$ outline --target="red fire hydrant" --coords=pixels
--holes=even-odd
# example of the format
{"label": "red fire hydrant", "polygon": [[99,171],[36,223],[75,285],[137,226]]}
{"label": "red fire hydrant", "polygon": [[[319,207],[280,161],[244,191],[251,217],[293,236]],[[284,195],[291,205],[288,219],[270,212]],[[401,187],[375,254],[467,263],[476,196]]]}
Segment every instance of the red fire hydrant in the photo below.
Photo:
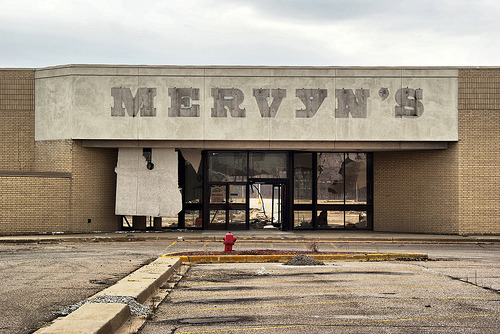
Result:
{"label": "red fire hydrant", "polygon": [[223,241],[223,242],[225,246],[224,252],[227,252],[232,251],[232,247],[237,239],[234,236],[231,232],[229,232],[224,236]]}

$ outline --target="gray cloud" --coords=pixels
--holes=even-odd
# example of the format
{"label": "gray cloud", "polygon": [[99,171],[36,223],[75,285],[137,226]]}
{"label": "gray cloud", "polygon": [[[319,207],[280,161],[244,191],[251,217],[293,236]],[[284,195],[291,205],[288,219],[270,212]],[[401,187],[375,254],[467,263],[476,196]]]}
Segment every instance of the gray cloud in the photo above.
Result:
{"label": "gray cloud", "polygon": [[499,1],[468,2],[463,0],[423,1],[381,1],[261,0],[246,1],[240,0],[205,0],[149,1],[141,2],[125,0],[49,1],[8,0],[0,14],[0,67],[37,67],[70,63],[157,64],[293,65],[495,65],[500,51],[497,34],[500,29],[497,17],[500,12]]}

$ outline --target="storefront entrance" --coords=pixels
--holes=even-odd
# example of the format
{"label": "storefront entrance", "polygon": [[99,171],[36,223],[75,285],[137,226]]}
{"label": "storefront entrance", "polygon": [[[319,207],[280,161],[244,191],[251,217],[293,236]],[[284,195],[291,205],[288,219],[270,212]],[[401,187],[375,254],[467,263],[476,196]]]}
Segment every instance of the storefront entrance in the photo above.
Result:
{"label": "storefront entrance", "polygon": [[277,182],[273,183],[268,181],[266,182],[250,182],[249,215],[249,229],[256,230],[282,230],[284,226],[284,216],[287,210],[285,206],[286,202],[286,184]]}
{"label": "storefront entrance", "polygon": [[196,169],[179,154],[179,184],[183,191],[183,210],[179,216],[179,227],[215,230],[242,230],[339,229],[372,229],[372,161],[370,153],[307,152],[283,151],[203,151],[200,165]]}

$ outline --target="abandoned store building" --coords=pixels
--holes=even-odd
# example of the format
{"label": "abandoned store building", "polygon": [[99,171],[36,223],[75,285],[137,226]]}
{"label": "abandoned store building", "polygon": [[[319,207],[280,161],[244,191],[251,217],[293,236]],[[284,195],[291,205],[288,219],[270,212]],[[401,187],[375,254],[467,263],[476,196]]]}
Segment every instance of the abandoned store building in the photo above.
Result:
{"label": "abandoned store building", "polygon": [[444,234],[500,234],[500,68],[410,67],[273,67],[66,65],[39,69],[0,69],[0,235],[58,232],[73,233],[127,229],[216,229],[323,230],[327,233],[341,229]]}

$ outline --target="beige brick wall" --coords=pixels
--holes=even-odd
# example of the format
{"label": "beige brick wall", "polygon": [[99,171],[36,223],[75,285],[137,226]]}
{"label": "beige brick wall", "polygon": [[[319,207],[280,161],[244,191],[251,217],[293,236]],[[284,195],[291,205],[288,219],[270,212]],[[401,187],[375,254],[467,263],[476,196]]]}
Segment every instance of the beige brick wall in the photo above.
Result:
{"label": "beige brick wall", "polygon": [[463,69],[459,71],[459,166],[460,188],[459,196],[460,208],[460,234],[500,234],[500,91],[500,68],[495,69]]}
{"label": "beige brick wall", "polygon": [[71,230],[72,226],[70,219],[70,196],[71,178],[36,177],[24,176],[26,177],[0,177],[0,235],[21,234],[66,231]]}
{"label": "beige brick wall", "polygon": [[36,141],[34,144],[34,160],[32,168],[33,171],[41,171],[64,172],[72,172],[72,150],[73,144],[71,140],[53,140],[49,141]]}
{"label": "beige brick wall", "polygon": [[117,158],[117,149],[103,149],[83,148],[81,142],[69,140],[43,141],[34,142],[34,70],[0,70],[0,235],[52,232],[87,232],[87,218],[93,219],[89,230],[98,231],[112,231],[118,229],[118,217],[114,215],[116,176],[114,172]]}
{"label": "beige brick wall", "polygon": [[[107,149],[83,148],[80,141],[62,141],[36,142],[33,172],[43,172],[39,175],[28,172],[15,177],[0,175],[0,235],[52,232],[80,233],[90,231],[113,231],[119,229],[119,219],[115,214],[115,201],[116,175],[114,171],[117,158],[117,149]],[[92,222],[89,229],[86,222],[90,218]],[[67,173],[62,178],[57,172]]]}
{"label": "beige brick wall", "polygon": [[500,68],[459,69],[459,111],[459,143],[450,143],[450,148],[445,151],[401,152],[378,152],[374,154],[374,230],[381,231],[474,234],[500,234]]}
{"label": "beige brick wall", "polygon": [[74,224],[78,228],[77,232],[85,231],[87,227],[87,219],[92,219],[91,229],[95,231],[113,231],[119,229],[119,217],[115,215],[116,178],[115,169],[117,161],[118,149],[88,148],[82,147],[81,141],[73,141],[72,152],[72,159],[73,175],[71,200],[72,204],[72,220]]}
{"label": "beige brick wall", "polygon": [[4,70],[0,69],[0,170],[14,170],[21,171],[30,169],[32,163],[33,157],[34,125],[34,70]]}
{"label": "beige brick wall", "polygon": [[458,148],[456,143],[452,143],[447,150],[389,152],[374,152],[374,231],[382,231],[426,233],[455,234],[459,232],[458,215]]}

